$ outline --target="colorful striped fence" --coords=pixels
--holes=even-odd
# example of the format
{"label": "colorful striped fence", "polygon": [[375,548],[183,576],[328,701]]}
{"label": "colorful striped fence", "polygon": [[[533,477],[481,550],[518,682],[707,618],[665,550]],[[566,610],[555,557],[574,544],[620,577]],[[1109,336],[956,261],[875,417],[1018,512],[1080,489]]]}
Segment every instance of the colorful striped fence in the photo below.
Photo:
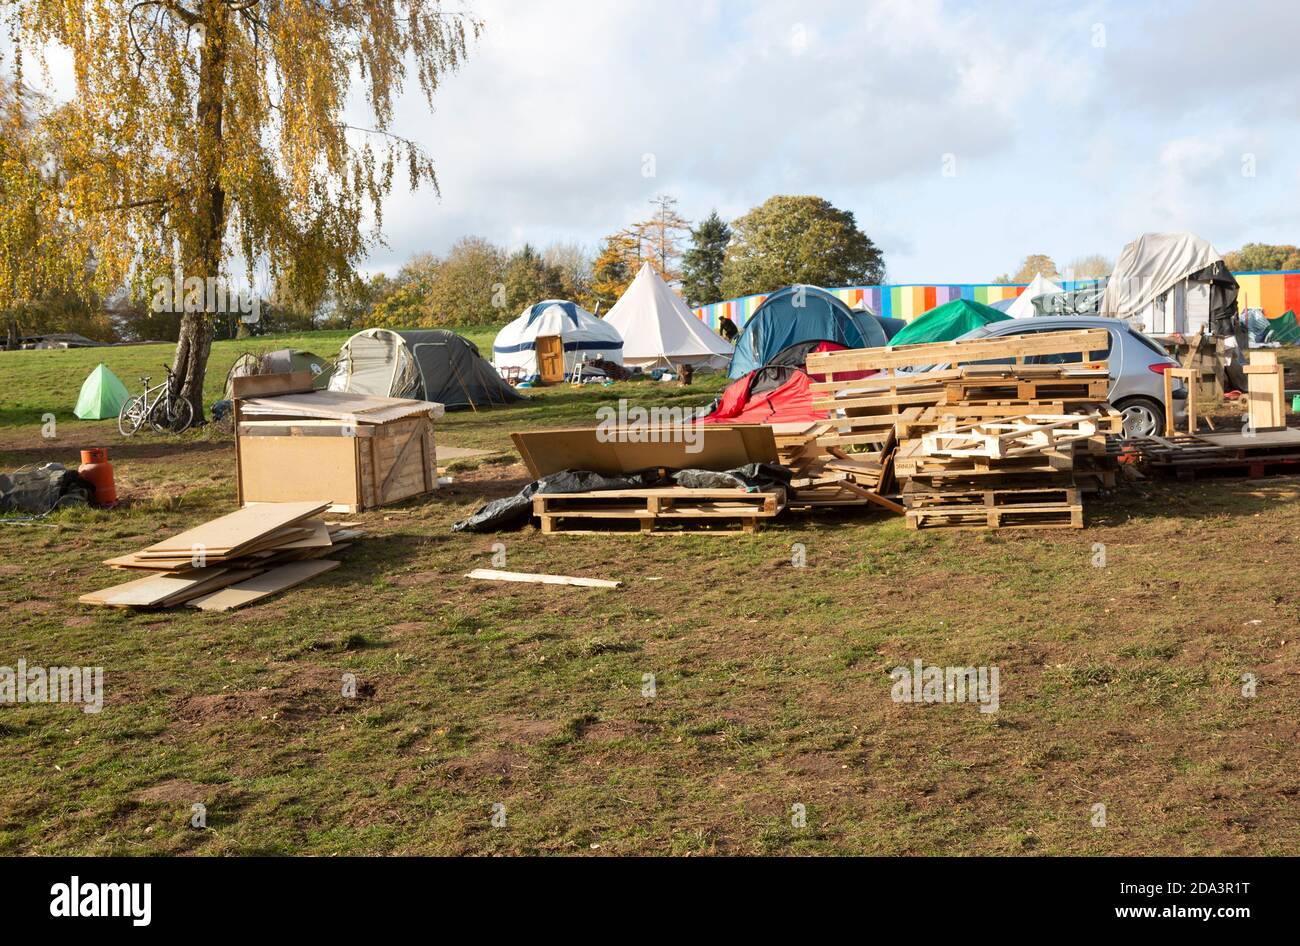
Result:
{"label": "colorful striped fence", "polygon": [[[909,321],[937,306],[962,297],[987,304],[1018,296],[1027,285],[977,284],[936,284],[932,285],[890,285],[837,288],[828,290],[852,307],[864,299],[873,312],[881,316]],[[1269,318],[1276,318],[1289,309],[1300,312],[1300,272],[1272,273],[1249,272],[1234,274],[1240,284],[1239,307],[1262,307]],[[716,331],[721,316],[726,315],[740,328],[766,299],[766,294],[758,294],[695,308],[695,315]],[[1071,291],[1091,285],[1093,280],[1061,281],[1062,288]]]}

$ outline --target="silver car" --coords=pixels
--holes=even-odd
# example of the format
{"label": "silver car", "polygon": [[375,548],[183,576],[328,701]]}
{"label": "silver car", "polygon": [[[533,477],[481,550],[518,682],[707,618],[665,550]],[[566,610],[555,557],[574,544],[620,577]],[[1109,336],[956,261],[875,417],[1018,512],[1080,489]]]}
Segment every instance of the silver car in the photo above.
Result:
{"label": "silver car", "polygon": [[[1160,344],[1122,320],[1110,318],[1077,316],[1071,317],[1044,316],[994,322],[967,333],[960,339],[993,338],[1037,332],[1105,328],[1111,337],[1107,351],[1090,353],[1090,360],[1107,360],[1110,374],[1109,402],[1124,415],[1125,437],[1139,437],[1163,434],[1165,421],[1164,386],[1163,371],[1179,365]],[[1175,419],[1181,423],[1186,414],[1187,390],[1180,380],[1175,380],[1173,390]],[[1064,363],[1081,360],[1081,355],[1032,356],[1026,360],[1030,364]]]}

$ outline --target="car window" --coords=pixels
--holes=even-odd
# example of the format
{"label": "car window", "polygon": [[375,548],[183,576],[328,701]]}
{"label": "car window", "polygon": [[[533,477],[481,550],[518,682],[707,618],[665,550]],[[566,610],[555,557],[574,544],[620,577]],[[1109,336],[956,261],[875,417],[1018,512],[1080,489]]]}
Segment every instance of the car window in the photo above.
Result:
{"label": "car window", "polygon": [[[1028,356],[1025,363],[1038,365],[1047,364],[1078,364],[1083,362],[1082,352]],[[1113,336],[1107,329],[1107,344],[1105,349],[1090,351],[1088,355],[1088,362],[1108,361],[1113,345]],[[1074,326],[1062,326],[1055,328],[1046,328],[1032,329],[1022,334],[1027,334],[1048,331],[1078,331],[1086,327]]]}

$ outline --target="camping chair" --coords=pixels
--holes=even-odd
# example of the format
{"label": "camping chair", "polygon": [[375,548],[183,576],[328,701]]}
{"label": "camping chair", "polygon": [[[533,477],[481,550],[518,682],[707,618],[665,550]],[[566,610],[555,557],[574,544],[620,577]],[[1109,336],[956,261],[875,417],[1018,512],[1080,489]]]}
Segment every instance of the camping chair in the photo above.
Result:
{"label": "camping chair", "polygon": [[498,369],[500,375],[506,382],[512,386],[517,386],[523,379],[523,369],[518,366],[503,366]]}

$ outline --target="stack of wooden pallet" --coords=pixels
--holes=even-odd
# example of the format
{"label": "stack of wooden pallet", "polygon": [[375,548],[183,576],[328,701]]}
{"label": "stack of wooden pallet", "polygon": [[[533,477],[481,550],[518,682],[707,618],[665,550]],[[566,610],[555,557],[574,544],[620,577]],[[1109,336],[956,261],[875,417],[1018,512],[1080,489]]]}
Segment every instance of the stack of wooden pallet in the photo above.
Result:
{"label": "stack of wooden pallet", "polygon": [[299,502],[262,504],[246,507],[140,550],[104,562],[114,568],[145,573],[142,577],[80,596],[80,603],[117,607],[166,608],[184,605],[208,611],[224,611],[253,604],[339,566],[339,561],[323,557],[343,550],[363,532],[337,523],[328,523],[318,517],[330,503]]}
{"label": "stack of wooden pallet", "polygon": [[[840,412],[837,446],[891,445],[886,461],[901,488],[902,509],[911,528],[1082,527],[1080,471],[1089,474],[1088,486],[1108,485],[1106,435],[1121,432],[1123,418],[1105,402],[1109,378],[1103,358],[1109,343],[1105,329],[1022,336],[810,355],[809,368],[829,378],[815,387],[822,395],[815,406]],[[1026,358],[1060,355],[1067,364],[1025,365]],[[869,378],[836,381],[836,373],[875,371]],[[1007,364],[974,364],[996,360]]]}

